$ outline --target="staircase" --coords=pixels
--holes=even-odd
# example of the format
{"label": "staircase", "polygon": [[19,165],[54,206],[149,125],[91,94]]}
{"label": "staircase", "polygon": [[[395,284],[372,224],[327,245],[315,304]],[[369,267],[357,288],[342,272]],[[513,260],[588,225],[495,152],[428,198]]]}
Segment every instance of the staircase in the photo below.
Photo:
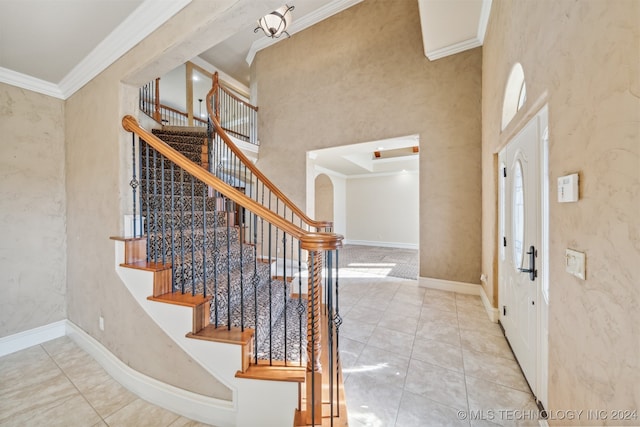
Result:
{"label": "staircase", "polygon": [[[149,227],[147,251],[154,253],[154,258],[172,264],[172,293],[211,295],[209,329],[231,326],[254,331],[257,350],[253,362],[278,361],[303,366],[306,341],[306,304],[300,296],[294,299],[290,297],[289,283],[272,277],[270,262],[258,262],[257,245],[240,241],[240,231],[243,220],[239,218],[234,204],[221,194],[210,196],[207,186],[202,183],[191,183],[191,176],[176,170],[170,163],[142,150],[141,206]],[[169,130],[154,129],[153,134],[195,163],[201,165],[206,158],[202,153],[207,144],[207,131],[173,129]],[[285,321],[289,333],[285,334]],[[201,332],[205,336],[210,330]],[[282,345],[285,339],[288,345]]]}
{"label": "staircase", "polygon": [[[154,321],[183,349],[214,376],[234,390],[233,403],[218,402],[195,413],[184,412],[188,417],[219,425],[335,425],[347,425],[337,347],[340,318],[337,302],[338,283],[331,267],[343,237],[320,230],[330,225],[309,219],[258,171],[228,138],[216,118],[212,118],[216,131],[213,135],[196,128],[155,130],[151,133],[140,127],[134,117],[125,116],[122,126],[132,133],[132,180],[133,237],[116,238],[116,270],[131,293]],[[168,409],[180,412],[179,406]]]}

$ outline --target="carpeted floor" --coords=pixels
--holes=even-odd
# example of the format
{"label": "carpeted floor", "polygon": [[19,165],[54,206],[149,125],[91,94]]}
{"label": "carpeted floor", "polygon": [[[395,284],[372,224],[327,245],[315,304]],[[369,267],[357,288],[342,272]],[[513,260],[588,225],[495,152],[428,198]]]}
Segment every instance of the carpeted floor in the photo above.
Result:
{"label": "carpeted floor", "polygon": [[418,250],[410,249],[368,246],[358,245],[345,245],[339,252],[339,267],[342,269],[348,269],[357,272],[363,272],[371,274],[417,280],[418,275],[419,265],[419,254]]}

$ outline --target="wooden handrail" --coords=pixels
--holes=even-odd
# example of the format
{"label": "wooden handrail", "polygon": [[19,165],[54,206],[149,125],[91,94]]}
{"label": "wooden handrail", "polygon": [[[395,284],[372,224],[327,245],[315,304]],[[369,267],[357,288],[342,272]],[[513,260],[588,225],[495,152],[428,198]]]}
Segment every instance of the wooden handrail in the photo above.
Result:
{"label": "wooden handrail", "polygon": [[[222,90],[229,96],[238,102],[254,110],[254,111],[258,111],[258,107],[251,104],[235,95],[232,91],[228,89],[223,85],[219,83],[218,82],[218,87]],[[218,79],[218,75],[217,71],[214,75],[214,86],[217,84],[215,83],[220,81]]]}
{"label": "wooden handrail", "polygon": [[214,97],[219,85],[214,77],[214,85],[208,94],[206,100],[207,109],[209,116],[213,122],[214,126],[225,143],[247,168],[262,181],[269,190],[285,203],[285,205],[306,223],[309,227],[314,227],[318,230],[324,228],[333,226],[332,221],[317,221],[310,218],[298,207],[263,174],[254,164],[233,142],[224,130],[220,123],[218,118],[212,108],[212,98]]}
{"label": "wooden handrail", "polygon": [[301,248],[305,250],[331,250],[341,248],[343,236],[329,232],[316,232],[310,233],[270,210],[224,182],[199,165],[191,161],[150,132],[140,126],[137,120],[132,115],[125,115],[122,120],[122,125],[125,130],[136,134],[161,154],[189,173],[195,178],[201,181],[234,202],[257,215],[295,238],[300,240]]}

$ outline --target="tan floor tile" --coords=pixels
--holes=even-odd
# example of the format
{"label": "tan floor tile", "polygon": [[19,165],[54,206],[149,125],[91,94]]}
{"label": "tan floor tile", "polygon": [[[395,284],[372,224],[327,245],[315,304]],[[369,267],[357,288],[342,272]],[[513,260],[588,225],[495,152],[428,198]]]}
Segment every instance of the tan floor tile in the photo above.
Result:
{"label": "tan floor tile", "polygon": [[345,392],[348,409],[349,426],[393,426],[396,419],[402,393],[402,389],[390,386],[382,386],[369,377],[363,376],[351,376],[345,382]]}
{"label": "tan floor tile", "polygon": [[105,419],[106,423],[111,427],[128,427],[132,426],[141,427],[150,427],[167,426],[178,419],[179,415],[159,407],[153,405],[141,399],[136,399],[131,403]]}
{"label": "tan floor tile", "polygon": [[416,338],[419,338],[433,340],[460,347],[461,346],[460,333],[456,323],[451,323],[447,321],[437,322],[429,320],[430,321],[423,321],[419,323],[416,332]]}
{"label": "tan floor tile", "polygon": [[509,426],[517,425],[528,426],[538,425],[537,420],[531,420],[531,416],[526,419],[517,420],[513,419],[514,411],[518,410],[520,415],[524,414],[533,415],[537,414],[537,407],[531,394],[490,382],[472,377],[468,376],[466,378],[469,402],[469,407],[471,411],[481,411],[482,414],[492,416],[487,420],[500,425]]}
{"label": "tan floor tile", "polygon": [[530,390],[516,361],[512,359],[498,357],[485,353],[476,352],[471,350],[465,349],[463,352],[465,375],[493,382],[525,392],[529,392]]}
{"label": "tan floor tile", "polygon": [[454,370],[460,372],[464,372],[462,353],[460,346],[448,344],[439,340],[434,340],[417,338],[415,339],[411,358],[430,363],[448,369]]}
{"label": "tan floor tile", "polygon": [[397,418],[396,427],[438,426],[468,426],[466,421],[461,419],[458,414],[459,410],[433,401],[423,396],[406,391],[404,390]]}
{"label": "tan floor tile", "polygon": [[346,371],[354,376],[367,376],[377,382],[384,385],[388,385],[400,388],[404,386],[406,376],[409,363],[409,357],[387,351],[368,345],[362,351],[357,361],[351,370]]}
{"label": "tan floor tile", "polygon": [[460,329],[460,333],[462,348],[489,354],[493,356],[511,359],[515,359],[505,338],[484,332]]}
{"label": "tan floor tile", "polygon": [[0,359],[0,400],[4,399],[5,395],[19,389],[26,388],[46,382],[62,374],[57,366],[51,359],[41,346],[37,345],[5,356]]}
{"label": "tan floor tile", "polygon": [[421,361],[413,359],[410,362],[404,390],[427,397],[436,402],[462,410],[467,410],[467,398],[464,374]]}
{"label": "tan floor tile", "polygon": [[[25,386],[15,385],[11,386],[7,392],[2,394],[0,401],[0,424],[16,418],[25,414],[45,411],[58,405],[67,400],[80,395],[78,391],[62,372],[55,366],[51,368],[53,375],[48,375],[47,378],[37,383],[30,383]],[[3,383],[3,390],[6,384]]]}
{"label": "tan floor tile", "polygon": [[372,346],[391,352],[397,353],[408,357],[411,352],[415,335],[400,332],[377,326],[369,338],[368,345]]}

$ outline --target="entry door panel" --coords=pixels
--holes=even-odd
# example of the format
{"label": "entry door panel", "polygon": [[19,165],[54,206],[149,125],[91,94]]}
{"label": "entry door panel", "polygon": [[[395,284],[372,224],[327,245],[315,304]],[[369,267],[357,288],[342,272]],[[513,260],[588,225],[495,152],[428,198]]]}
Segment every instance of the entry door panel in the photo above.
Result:
{"label": "entry door panel", "polygon": [[537,273],[539,258],[540,239],[539,233],[540,196],[539,185],[539,120],[536,115],[507,146],[500,155],[504,168],[501,179],[505,180],[501,185],[501,212],[505,217],[500,219],[503,230],[503,251],[500,260],[500,278],[501,282],[500,297],[500,319],[510,344],[532,390],[536,390],[537,329],[537,293],[539,279]]}

